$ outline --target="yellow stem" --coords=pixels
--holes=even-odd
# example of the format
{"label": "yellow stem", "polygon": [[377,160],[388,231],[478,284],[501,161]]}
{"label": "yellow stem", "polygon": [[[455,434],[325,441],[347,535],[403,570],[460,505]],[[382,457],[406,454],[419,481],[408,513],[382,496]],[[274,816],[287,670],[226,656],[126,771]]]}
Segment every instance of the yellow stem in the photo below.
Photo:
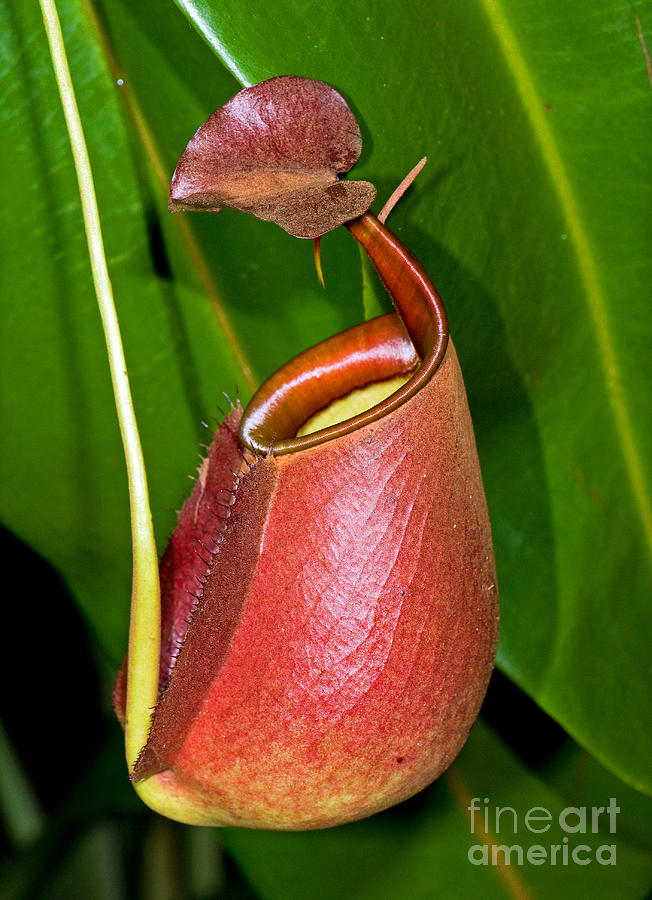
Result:
{"label": "yellow stem", "polygon": [[146,741],[151,721],[151,710],[156,702],[158,690],[158,667],[160,640],[160,604],[157,554],[153,530],[143,455],[130,390],[123,348],[105,255],[91,167],[68,64],[59,18],[54,0],[39,0],[70,141],[77,177],[94,284],[104,331],[119,424],[123,442],[129,485],[133,551],[133,575],[128,668],[129,672],[126,711],[126,755],[130,770]]}

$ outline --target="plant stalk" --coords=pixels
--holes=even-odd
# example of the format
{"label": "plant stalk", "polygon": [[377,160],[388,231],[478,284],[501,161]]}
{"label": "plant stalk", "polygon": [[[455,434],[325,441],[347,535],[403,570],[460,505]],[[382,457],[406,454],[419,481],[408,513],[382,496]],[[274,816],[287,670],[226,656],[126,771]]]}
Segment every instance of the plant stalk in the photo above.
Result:
{"label": "plant stalk", "polygon": [[104,332],[119,425],[123,443],[129,487],[133,552],[133,571],[126,711],[126,755],[130,771],[147,738],[151,722],[151,710],[155,705],[158,693],[158,665],[160,645],[160,594],[157,556],[143,454],[130,389],[123,347],[106,260],[92,172],[82,125],[75,96],[55,0],[39,0],[70,141],[77,177],[94,285]]}

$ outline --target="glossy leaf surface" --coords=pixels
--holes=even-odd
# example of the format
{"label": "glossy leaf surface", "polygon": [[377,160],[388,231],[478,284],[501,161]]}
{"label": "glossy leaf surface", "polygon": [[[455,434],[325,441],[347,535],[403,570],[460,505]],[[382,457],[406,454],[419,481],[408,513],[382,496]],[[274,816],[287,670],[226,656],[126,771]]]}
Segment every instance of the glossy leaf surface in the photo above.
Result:
{"label": "glossy leaf surface", "polygon": [[[364,151],[355,173],[377,183],[380,204],[421,154],[429,154],[430,163],[388,222],[427,265],[447,304],[474,417],[496,545],[503,607],[501,665],[576,736],[628,781],[648,785],[649,719],[645,663],[650,645],[647,461],[649,454],[649,327],[650,89],[643,47],[652,17],[651,5],[600,1],[589,11],[555,2],[414,3],[408,15],[381,0],[312,6],[218,3],[189,11],[213,36],[217,57],[169,2],[102,3],[103,46],[77,2],[59,3],[99,191],[102,217],[148,463],[158,538],[163,547],[196,461],[197,424],[217,410],[221,390],[249,392],[248,381],[206,300],[207,289],[189,245],[166,210],[156,163],[168,180],[190,134],[241,85],[215,61],[220,54],[247,82],[290,71],[328,81],[343,93],[362,123]],[[81,229],[76,189],[38,11],[29,4],[1,0],[3,145],[2,264],[2,520],[55,563],[73,589],[86,617],[116,666],[125,647],[130,566],[127,504],[123,466]],[[359,260],[349,234],[334,232],[322,241],[327,292],[317,285],[309,248],[274,228],[236,213],[192,218],[192,233],[233,334],[257,383],[298,350],[361,319]],[[443,863],[423,889],[459,897],[458,883]],[[409,872],[432,855],[445,833],[430,831],[430,841],[414,851]],[[238,858],[254,868],[262,853],[250,834]],[[401,819],[390,846],[410,844]],[[143,152],[144,122],[153,141]]]}
{"label": "glossy leaf surface", "polygon": [[500,665],[582,742],[632,783],[650,790],[650,694],[641,680],[651,638],[649,601],[652,512],[650,499],[649,318],[646,296],[652,276],[647,241],[652,160],[650,82],[646,66],[645,27],[652,9],[603,0],[587,14],[552,0],[546,3],[486,0],[472,7],[448,2],[416,4],[402,16],[383,2],[274,7],[181,0],[180,6],[233,73],[247,84],[286,70],[331,82],[350,100],[371,142],[355,172],[372,177],[382,196],[426,152],[430,171],[391,218],[392,226],[426,263],[446,302],[467,385],[492,517],[503,608]]}
{"label": "glossy leaf surface", "polygon": [[[609,804],[610,790],[622,795],[617,779],[604,775],[578,791],[575,779],[571,801],[553,780],[524,768],[487,727],[477,722],[466,745],[447,776],[407,804],[370,819],[319,833],[281,834],[225,829],[224,843],[245,866],[250,881],[264,900],[311,896],[318,900],[335,900],[340,897],[380,900],[405,897],[429,900],[433,897],[460,898],[482,897],[491,900],[553,900],[560,896],[594,896],[606,900],[640,896],[650,881],[650,863],[634,838],[621,834],[622,812],[615,814],[616,834],[610,834],[607,815],[596,833],[568,834],[559,826],[559,816],[569,804],[589,806]],[[468,858],[482,859],[480,847],[487,846],[490,861],[493,847],[523,847],[524,865],[517,864],[517,852],[512,850],[511,865],[472,864]],[[591,861],[588,865],[563,864],[561,848],[556,866],[550,863],[552,845],[564,846],[564,838],[571,849],[583,843]],[[528,829],[525,815],[534,807],[543,807],[551,813],[550,823],[528,820],[535,829],[550,825],[543,833]],[[616,866],[601,865],[596,859],[599,846],[615,846]],[[546,864],[528,863],[526,853],[531,846],[545,847]],[[480,800],[471,831],[469,806],[474,796]],[[513,811],[500,814],[496,831],[496,807],[508,807]],[[490,831],[484,830],[484,811],[488,807]],[[495,857],[504,863],[504,848]]]}
{"label": "glossy leaf surface", "polygon": [[[6,69],[3,156],[8,178],[2,211],[6,233],[2,243],[2,348],[4,377],[0,397],[4,433],[0,455],[3,489],[0,499],[3,521],[62,571],[115,663],[125,648],[130,586],[130,544],[125,473],[99,320],[94,299],[74,171],[38,9],[6,3],[2,33]],[[139,102],[128,78],[119,86],[109,72],[110,56],[96,40],[97,31],[73,3],[60,6],[73,77],[84,86],[79,101],[93,165],[110,268],[144,445],[159,546],[164,546],[198,460],[198,442],[209,434],[199,423],[212,420],[226,404],[222,391],[247,397],[254,382],[289,358],[293,344],[283,333],[295,307],[322,293],[314,277],[309,248],[270,226],[233,214],[246,224],[245,234],[266,249],[242,271],[233,272],[229,262],[234,250],[210,233],[203,248],[194,236],[187,237],[167,212],[168,183],[185,139],[213,107],[214,99],[198,113],[189,103],[182,77],[165,73],[174,66],[159,43],[152,66],[137,71],[153,72],[182,109],[190,109],[183,133],[172,150],[156,143],[156,117],[143,123],[133,105],[140,131],[133,129],[134,115],[122,119],[121,88],[129,101]],[[299,316],[293,339],[308,346],[311,333],[331,334],[354,321],[328,304],[304,325]],[[251,333],[251,319],[275,282],[280,311],[247,350],[247,368],[243,372],[244,334]],[[239,308],[240,319],[226,338],[222,322],[234,320],[216,284],[226,271],[233,306]],[[141,63],[148,61],[143,37],[119,9],[115,19],[126,29]],[[299,262],[305,276],[292,291],[280,286],[288,259]],[[153,131],[150,153],[132,157],[129,140],[142,143],[145,128]],[[200,57],[215,82],[213,57],[193,38],[189,53]],[[238,85],[219,67],[224,100]],[[165,188],[156,182],[156,166],[166,169]],[[206,283],[223,321],[206,301]],[[166,229],[174,236],[169,257],[165,245]],[[249,302],[238,307],[243,281]],[[49,451],[44,454],[39,436],[47,433]],[[171,21],[184,27],[178,13],[170,7]],[[182,49],[175,43],[179,68],[185,62]],[[237,229],[227,228],[228,239],[238,241]],[[198,260],[208,271],[203,279],[198,273]],[[355,268],[347,290],[355,292]],[[264,245],[256,228],[266,229]],[[290,307],[281,309],[281,295]]]}

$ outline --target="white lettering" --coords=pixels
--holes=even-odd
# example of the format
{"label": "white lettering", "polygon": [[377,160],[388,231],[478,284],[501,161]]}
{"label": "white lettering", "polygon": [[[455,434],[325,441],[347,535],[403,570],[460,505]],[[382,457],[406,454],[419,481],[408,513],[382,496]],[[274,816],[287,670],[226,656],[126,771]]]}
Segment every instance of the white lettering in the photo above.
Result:
{"label": "white lettering", "polygon": [[620,812],[620,808],[616,804],[616,798],[610,798],[610,803],[607,809],[609,814],[610,824],[609,828],[611,834],[616,832],[616,823],[615,819],[617,814]]}
{"label": "white lettering", "polygon": [[616,865],[616,845],[601,845],[596,852],[596,860],[602,865]]}
{"label": "white lettering", "polygon": [[[573,862],[579,865],[588,865],[591,861],[590,855],[591,851],[590,846],[586,845],[578,845],[577,847],[573,848],[572,855]],[[581,858],[579,854],[581,850],[582,851],[586,851],[588,855]]]}
{"label": "white lettering", "polygon": [[513,816],[513,832],[517,833],[518,828],[517,823],[517,814],[514,808],[510,807],[496,807],[495,820],[495,827],[496,833],[500,833],[500,817],[503,812],[511,812]]}
{"label": "white lettering", "polygon": [[475,832],[475,812],[479,810],[480,798],[474,797],[472,799],[468,809],[470,813],[470,830],[473,835]]}
{"label": "white lettering", "polygon": [[[575,807],[568,807],[563,809],[559,816],[559,823],[561,828],[568,833],[586,833],[586,807],[579,808]],[[577,816],[577,822],[575,825],[567,823],[569,815]]]}
{"label": "white lettering", "polygon": [[[467,856],[469,861],[474,865],[488,865],[488,845],[474,845],[469,848]],[[477,856],[479,851],[479,857]]]}
{"label": "white lettering", "polygon": [[533,845],[528,848],[527,857],[528,862],[533,865],[541,865],[546,862],[547,856],[547,852],[545,847],[541,845]]}
{"label": "white lettering", "polygon": [[[543,807],[532,807],[526,814],[525,819],[525,823],[528,830],[534,833],[542,833],[546,831],[550,828],[550,824],[552,817],[550,811]],[[532,821],[537,822],[541,822],[542,821],[548,823],[538,828],[531,825]]]}
{"label": "white lettering", "polygon": [[512,865],[511,857],[514,853],[517,858],[517,863],[519,866],[523,864],[523,847],[519,845],[512,845],[511,847],[506,845],[492,845],[492,865],[500,865],[499,854],[500,853],[504,854],[504,865]]}
{"label": "white lettering", "polygon": [[605,807],[592,807],[592,833],[598,833],[599,829],[598,821],[601,814],[605,811]]}

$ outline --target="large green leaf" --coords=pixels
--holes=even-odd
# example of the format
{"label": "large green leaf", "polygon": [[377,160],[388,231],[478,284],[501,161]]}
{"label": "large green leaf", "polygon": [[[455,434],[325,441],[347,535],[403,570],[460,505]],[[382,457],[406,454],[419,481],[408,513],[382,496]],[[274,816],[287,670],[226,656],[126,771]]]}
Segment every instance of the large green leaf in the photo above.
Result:
{"label": "large green leaf", "polygon": [[422,154],[430,154],[430,172],[393,217],[395,229],[425,261],[447,301],[474,417],[495,535],[503,613],[499,664],[584,744],[632,783],[650,790],[650,698],[643,664],[650,649],[650,559],[652,524],[649,483],[650,433],[648,291],[652,278],[648,239],[652,151],[650,88],[643,34],[652,17],[652,6],[606,0],[570,8],[560,0],[485,0],[477,3],[417,2],[404,9],[382,0],[351,0],[314,4],[179,0],[180,6],[231,71],[245,84],[288,71],[329,81],[350,98],[363,123],[367,149],[355,175],[376,181],[382,196]]}
{"label": "large green leaf", "polygon": [[[586,791],[575,781],[571,800],[548,781],[533,774],[517,761],[487,727],[477,722],[461,755],[442,779],[416,799],[371,819],[322,832],[286,834],[227,829],[223,832],[226,845],[244,867],[251,882],[264,900],[298,900],[309,896],[315,900],[335,900],[342,897],[370,900],[429,900],[434,897],[503,899],[514,898],[597,897],[616,900],[643,897],[652,877],[652,863],[646,849],[636,846],[636,836],[621,834],[622,817],[633,818],[628,796],[622,799],[622,786],[610,775]],[[587,810],[586,829],[574,833],[563,828],[580,828],[584,813],[563,812],[570,807]],[[528,850],[535,845],[546,849],[537,863],[527,858]],[[606,811],[615,790],[619,810],[610,817]],[[613,845],[615,865],[604,864],[611,851],[597,849]],[[593,832],[592,809],[604,807]],[[571,854],[580,844],[588,849],[578,851],[579,865]],[[510,865],[505,865],[505,848],[510,848]],[[472,798],[477,811],[471,816]]]}
{"label": "large green leaf", "polygon": [[[1,455],[3,521],[62,571],[115,660],[124,651],[130,586],[130,545],[125,474],[100,323],[94,297],[72,159],[38,5],[3,0],[0,6],[3,71],[1,111],[4,183],[2,211],[2,354],[4,374],[0,402],[3,431]],[[216,408],[221,389],[239,379],[232,355],[206,302],[184,284],[157,277],[151,265],[146,210],[136,177],[113,80],[89,26],[75,1],[59,4],[93,164],[108,259],[123,330],[138,417],[141,423],[154,509],[162,541],[173,523],[173,510],[183,496],[186,476],[194,467],[201,420]]]}
{"label": "large green leaf", "polygon": [[[360,280],[357,251],[343,229],[325,238],[323,249],[329,289],[323,292],[315,274],[310,241],[301,241],[247,215],[230,211],[218,216],[202,214],[167,214],[167,193],[174,168],[189,138],[210,113],[238,90],[240,85],[220,64],[170,3],[129,4],[124,0],[101,0],[105,37],[117,55],[117,73],[125,76],[122,90],[139,103],[151,138],[151,148],[159,159],[165,175],[165,185],[156,184],[154,197],[163,237],[166,260],[174,281],[201,286],[193,259],[189,257],[177,225],[180,217],[191,230],[227,317],[253,369],[257,384],[298,351],[360,319]],[[225,390],[234,390],[229,371],[222,378]],[[135,132],[133,141],[142,144],[142,134]],[[240,379],[240,386],[248,395],[247,384]],[[339,264],[328,265],[336,257]]]}
{"label": "large green leaf", "polygon": [[[143,437],[159,542],[164,542],[196,461],[199,422],[217,411],[222,391],[243,393],[296,351],[362,317],[358,253],[346,232],[326,236],[322,253],[328,290],[321,292],[312,269],[310,245],[237,213],[188,217],[186,227],[167,214],[164,187],[188,138],[212,110],[243,84],[286,71],[326,79],[343,91],[360,117],[366,144],[356,175],[376,182],[382,200],[421,155],[429,153],[431,163],[389,222],[427,265],[445,296],[469,390],[495,535],[503,605],[500,665],[604,762],[633,784],[649,788],[650,734],[643,665],[650,643],[649,517],[644,464],[649,458],[644,290],[651,280],[645,233],[649,203],[649,91],[642,40],[652,7],[600,1],[586,14],[561,4],[414,2],[406,13],[385,0],[304,4],[219,1],[185,8],[209,42],[205,45],[170,2],[103,0],[99,23],[75,0],[60,0],[60,10],[94,168],[109,260]],[[70,154],[38,8],[15,0],[0,0],[4,188],[0,258],[2,284],[1,519],[62,571],[108,653],[117,661],[125,645],[131,558],[125,477]],[[418,831],[406,852],[414,866],[432,850]],[[475,779],[490,765],[475,756]],[[217,319],[206,296],[221,307]]]}
{"label": "large green leaf", "polygon": [[[165,194],[147,178],[150,160],[141,150],[142,138],[119,100],[121,89],[137,101],[136,88],[150,101],[146,127],[153,133],[153,150],[168,179],[188,137],[217,103],[227,99],[238,86],[170,5],[165,16],[155,18],[163,32],[157,44],[124,8],[110,10],[125,40],[124,58],[137,77],[119,86],[96,28],[74,0],[59,5],[93,166],[108,257],[147,464],[155,522],[160,545],[164,545],[198,459],[198,442],[208,440],[200,421],[210,421],[226,403],[222,393],[249,395],[252,386],[296,350],[355,321],[355,304],[314,303],[321,291],[311,267],[310,246],[278,231],[269,239],[263,224],[242,215],[219,236],[209,227],[216,217],[197,218],[199,236],[187,236],[166,212]],[[3,168],[12,175],[6,180],[2,209],[2,354],[5,376],[0,393],[0,417],[4,424],[0,461],[2,477],[1,510],[2,521],[47,558],[63,573],[112,658],[117,662],[126,645],[131,561],[126,481],[103,341],[95,302],[72,159],[38,6],[1,0]],[[217,101],[190,93],[182,73],[189,54],[205,94],[210,82]],[[213,300],[222,306],[222,322],[215,317],[197,273],[197,254],[204,259]],[[351,258],[349,293],[356,297],[356,251],[339,235]],[[267,328],[255,332],[251,323],[271,297],[277,309],[267,307]],[[301,273],[292,291],[282,285],[287,263]],[[346,272],[332,279],[345,295]],[[244,354],[252,372],[248,379],[238,363]],[[245,253],[245,268],[235,268],[231,261]],[[170,116],[169,101],[185,115]],[[314,313],[299,315],[313,300]],[[260,246],[261,253],[247,253],[246,246]]]}

